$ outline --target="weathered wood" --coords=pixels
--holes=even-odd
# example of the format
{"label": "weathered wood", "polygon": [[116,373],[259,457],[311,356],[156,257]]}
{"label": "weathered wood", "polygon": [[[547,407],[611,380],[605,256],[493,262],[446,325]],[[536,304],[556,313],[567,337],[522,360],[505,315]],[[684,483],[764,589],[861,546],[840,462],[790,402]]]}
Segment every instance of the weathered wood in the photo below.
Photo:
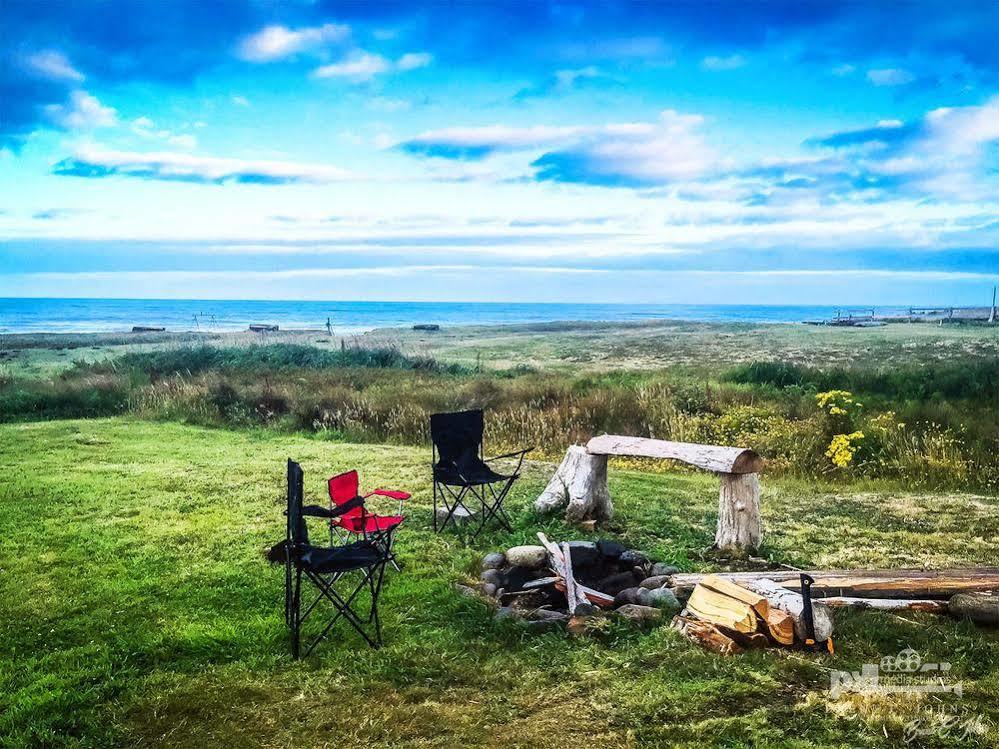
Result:
{"label": "weathered wood", "polygon": [[733,473],[724,473],[719,475],[720,481],[719,508],[715,539],[715,547],[725,552],[743,555],[754,552],[759,546],[762,536],[762,525],[760,513],[760,490],[758,474],[754,473],[737,474]]}
{"label": "weathered wood", "polygon": [[585,595],[577,589],[572,572],[571,561],[568,553],[563,553],[559,546],[550,541],[543,532],[538,532],[537,536],[547,551],[553,568],[561,578],[566,589],[566,594],[569,614],[573,613],[579,604],[588,602]]}
{"label": "weathered wood", "polygon": [[709,650],[724,655],[736,654],[742,652],[742,647],[712,624],[678,614],[672,621],[671,626],[682,633],[693,642]]}
{"label": "weathered wood", "polygon": [[920,599],[893,599],[865,598],[842,596],[820,598],[822,604],[835,608],[850,608],[886,610],[892,611],[909,610],[936,613],[945,613],[948,609],[948,603],[940,600]]}
{"label": "weathered wood", "polygon": [[757,627],[757,616],[751,605],[713,590],[702,584],[696,587],[687,603],[687,610],[698,619],[718,625],[722,625],[739,632],[748,633],[756,631]]}
{"label": "weathered wood", "polygon": [[564,458],[546,487],[535,501],[534,506],[539,513],[549,513],[566,507],[566,522],[577,524],[592,521],[607,521],[613,516],[613,508],[607,483],[607,456],[591,455],[581,446],[570,446]]}
{"label": "weathered wood", "polygon": [[957,617],[970,619],[976,623],[990,625],[999,625],[999,596],[980,593],[963,593],[952,596],[949,602],[949,610],[951,614]]}
{"label": "weathered wood", "polygon": [[[908,569],[886,570],[869,569],[849,570],[815,570],[805,571],[816,581],[811,590],[814,597],[845,596],[872,598],[932,599],[947,598],[957,593],[966,592],[999,590],[999,568],[993,567],[933,570]],[[753,580],[770,579],[789,589],[800,590],[800,571],[786,570],[733,573],[718,573],[718,576],[741,585]],[[679,598],[687,597],[705,575],[694,573],[679,573],[672,576],[670,583]]]}
{"label": "weathered wood", "polygon": [[[700,585],[737,599],[751,606],[761,620],[763,625],[773,639],[780,644],[790,646],[794,641],[794,622],[792,617],[787,613],[778,609],[771,609],[768,600],[761,595],[717,575],[708,575],[701,581]],[[745,646],[747,642],[739,642]]]}
{"label": "weathered wood", "polygon": [[787,646],[793,645],[794,641],[794,621],[792,616],[786,612],[775,608],[770,608],[764,622],[768,632],[773,639],[780,644]]}
{"label": "weathered wood", "polygon": [[667,441],[638,437],[614,435],[603,435],[592,438],[587,444],[586,449],[592,455],[618,455],[677,460],[712,472],[738,474],[757,473],[762,469],[763,459],[752,450],[742,448]]}
{"label": "weathered wood", "polygon": [[[768,599],[770,607],[786,612],[793,618],[795,634],[803,643],[810,638],[803,615],[804,607],[804,598],[798,593],[790,590],[766,578],[739,583]],[[814,629],[814,641],[819,642],[827,640],[833,635],[833,620],[831,612],[822,603],[812,599],[812,617]]]}

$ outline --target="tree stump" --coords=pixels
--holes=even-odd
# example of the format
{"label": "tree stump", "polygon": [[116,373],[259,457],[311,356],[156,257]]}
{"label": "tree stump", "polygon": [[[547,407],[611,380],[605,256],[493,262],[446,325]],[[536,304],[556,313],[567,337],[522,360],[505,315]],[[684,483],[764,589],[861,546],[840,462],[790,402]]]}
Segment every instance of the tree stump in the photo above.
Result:
{"label": "tree stump", "polygon": [[760,492],[758,474],[754,473],[738,474],[720,473],[719,515],[716,529],[715,544],[716,548],[726,553],[741,555],[753,552],[758,548],[762,537],[762,529],[759,498]]}
{"label": "tree stump", "polygon": [[582,446],[570,446],[555,474],[533,505],[539,513],[551,513],[566,506],[566,521],[573,524],[591,520],[606,521],[613,517],[613,508],[607,483],[607,457],[603,455],[592,455]]}

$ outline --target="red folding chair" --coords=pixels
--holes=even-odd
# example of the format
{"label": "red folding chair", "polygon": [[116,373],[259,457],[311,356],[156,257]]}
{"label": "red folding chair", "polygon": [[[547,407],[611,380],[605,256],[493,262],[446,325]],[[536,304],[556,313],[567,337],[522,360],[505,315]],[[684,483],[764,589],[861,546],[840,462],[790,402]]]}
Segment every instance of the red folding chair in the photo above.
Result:
{"label": "red folding chair", "polygon": [[[343,540],[348,540],[352,536],[359,536],[376,544],[383,549],[394,568],[399,570],[392,548],[394,540],[394,532],[404,520],[403,503],[411,497],[409,493],[379,488],[364,495],[359,494],[359,478],[356,469],[328,479],[328,485],[332,511],[335,515],[331,519],[331,539],[334,532]],[[365,505],[365,500],[373,496],[381,496],[398,500],[398,513],[394,515],[381,515],[369,512]]]}

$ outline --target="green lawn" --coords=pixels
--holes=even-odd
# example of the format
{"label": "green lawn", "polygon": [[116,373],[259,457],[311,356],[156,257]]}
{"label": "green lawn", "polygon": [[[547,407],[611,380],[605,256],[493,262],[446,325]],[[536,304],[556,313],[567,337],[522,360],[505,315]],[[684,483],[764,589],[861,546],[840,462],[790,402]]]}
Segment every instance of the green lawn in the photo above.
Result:
{"label": "green lawn", "polygon": [[[5,425],[0,430],[0,744],[7,746],[389,747],[900,746],[906,722],[956,716],[980,729],[970,745],[999,745],[999,634],[931,615],[838,614],[835,657],[774,650],[726,658],[700,651],[665,626],[643,635],[615,622],[591,639],[573,640],[561,633],[529,634],[511,622],[495,623],[483,604],[453,595],[451,584],[469,576],[484,551],[532,540],[537,529],[559,539],[583,537],[554,520],[540,520],[528,509],[552,467],[535,464],[510,501],[516,532],[487,535],[471,548],[430,530],[426,449],[346,444],[275,432],[210,430],[175,424],[116,419]],[[282,570],[266,565],[260,552],[283,535],[284,460],[291,456],[304,464],[307,496],[320,501],[325,477],[356,465],[366,487],[384,484],[412,490],[416,495],[398,545],[404,572],[391,574],[383,598],[385,648],[373,652],[351,633],[298,664],[290,660],[281,611]],[[905,493],[886,486],[831,487],[764,479],[765,553],[777,561],[822,567],[999,564],[999,500],[993,497]],[[608,533],[691,570],[705,567],[699,552],[711,543],[717,487],[711,476],[627,472],[611,468],[611,487],[618,513]],[[908,646],[930,661],[950,661],[964,696],[828,698],[829,669],[856,669]],[[968,746],[953,736],[924,740],[922,746]]]}

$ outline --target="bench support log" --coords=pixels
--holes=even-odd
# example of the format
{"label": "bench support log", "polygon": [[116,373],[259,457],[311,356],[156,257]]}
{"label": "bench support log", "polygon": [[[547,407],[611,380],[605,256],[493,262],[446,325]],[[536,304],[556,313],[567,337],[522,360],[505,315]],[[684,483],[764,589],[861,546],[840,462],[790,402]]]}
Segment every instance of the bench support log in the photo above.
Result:
{"label": "bench support log", "polygon": [[753,552],[758,548],[762,537],[762,528],[760,516],[760,491],[758,474],[754,473],[740,474],[720,473],[719,513],[715,538],[715,547],[724,553],[743,555]]}
{"label": "bench support log", "polygon": [[613,508],[607,484],[607,457],[603,455],[592,455],[582,446],[570,446],[555,474],[533,505],[539,513],[549,513],[565,507],[567,523],[579,523],[586,520],[607,521],[613,516]]}

